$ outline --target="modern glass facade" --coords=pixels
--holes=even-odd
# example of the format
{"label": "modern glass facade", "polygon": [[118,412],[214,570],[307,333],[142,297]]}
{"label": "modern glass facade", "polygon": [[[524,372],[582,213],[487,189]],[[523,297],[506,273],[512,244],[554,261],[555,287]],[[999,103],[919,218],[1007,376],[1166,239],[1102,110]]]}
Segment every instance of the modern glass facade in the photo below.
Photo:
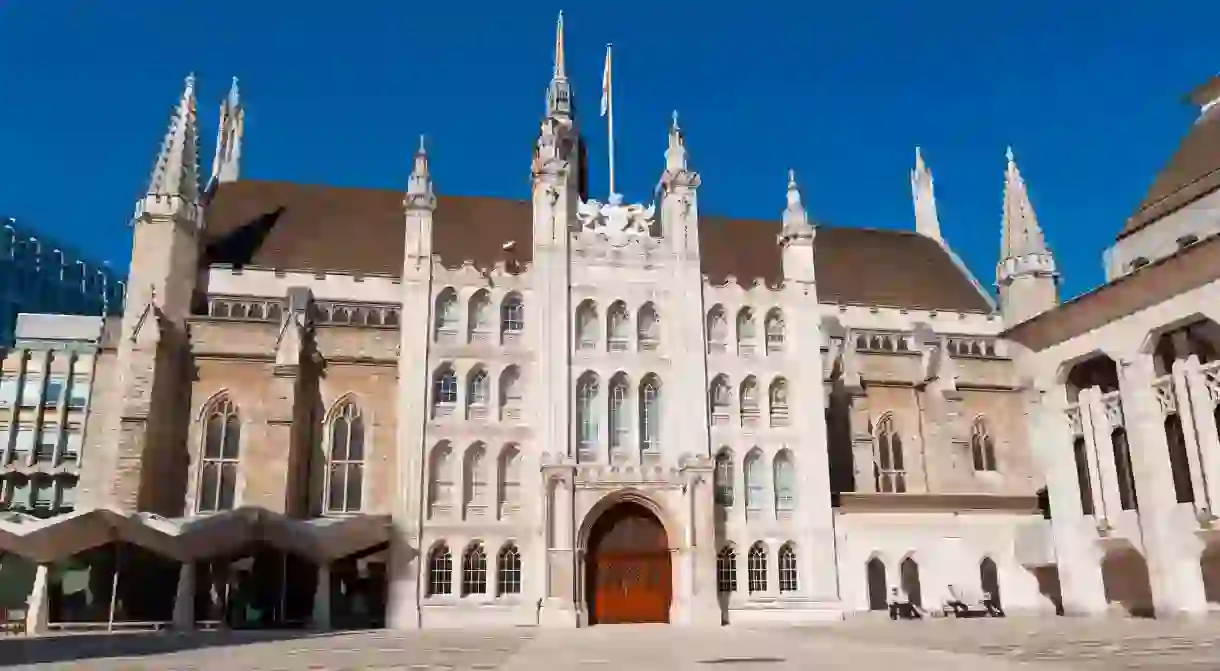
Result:
{"label": "modern glass facade", "polygon": [[102,316],[120,314],[125,287],[124,277],[105,265],[86,260],[72,249],[19,224],[14,218],[0,218],[0,346],[10,346],[14,339],[17,313],[42,313]]}

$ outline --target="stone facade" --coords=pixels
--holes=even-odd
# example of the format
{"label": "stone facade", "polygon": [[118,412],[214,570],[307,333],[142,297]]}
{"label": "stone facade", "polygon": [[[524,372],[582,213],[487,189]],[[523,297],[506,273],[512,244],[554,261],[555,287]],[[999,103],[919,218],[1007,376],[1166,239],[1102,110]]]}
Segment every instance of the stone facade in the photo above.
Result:
{"label": "stone facade", "polygon": [[[228,604],[250,575],[279,585],[265,622],[336,626],[354,608],[393,628],[499,625],[583,626],[592,622],[596,522],[619,505],[640,507],[663,529],[671,574],[668,622],[689,624],[829,621],[886,607],[892,587],[934,612],[955,592],[970,599],[991,591],[1009,611],[1097,612],[1106,606],[1102,565],[1114,558],[1122,574],[1146,554],[1152,580],[1146,603],[1128,594],[1109,599],[1170,612],[1201,612],[1213,482],[1220,482],[1220,447],[1212,414],[1213,355],[1208,308],[1218,244],[1205,237],[1086,296],[1058,307],[1055,266],[1011,150],[1005,175],[998,304],[973,279],[941,235],[930,171],[918,151],[912,177],[915,232],[816,226],[792,173],[776,221],[727,221],[699,212],[700,181],[675,114],[655,202],[644,205],[588,197],[584,151],[562,55],[561,31],[526,202],[437,195],[422,141],[405,192],[317,187],[238,179],[243,110],[235,85],[222,107],[217,156],[208,189],[199,190],[194,80],[188,82],[136,217],[130,287],[123,316],[108,322],[96,360],[77,512],[48,522],[0,521],[0,544],[40,565],[32,605],[56,584],[51,564],[118,538],[171,562],[176,595],[164,617],[182,626],[232,617]],[[1189,430],[1182,449],[1158,427],[1173,412]],[[1119,428],[1130,432],[1130,467],[1113,459]],[[1120,363],[1111,377],[1092,362],[1099,351]],[[1072,462],[1076,439],[1091,488]],[[1139,228],[1143,240],[1162,223]]]}

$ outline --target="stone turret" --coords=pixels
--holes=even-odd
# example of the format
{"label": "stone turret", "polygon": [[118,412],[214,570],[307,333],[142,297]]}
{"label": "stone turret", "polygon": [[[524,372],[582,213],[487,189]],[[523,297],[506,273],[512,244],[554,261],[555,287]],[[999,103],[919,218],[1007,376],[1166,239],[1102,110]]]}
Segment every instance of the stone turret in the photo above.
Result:
{"label": "stone turret", "polygon": [[1046,244],[1031,202],[1025,182],[1016,164],[1012,149],[1008,148],[1002,223],[1002,247],[997,272],[997,282],[1000,298],[1000,305],[1005,324],[1010,327],[1051,309],[1058,304],[1057,283],[1058,277],[1054,259]]}

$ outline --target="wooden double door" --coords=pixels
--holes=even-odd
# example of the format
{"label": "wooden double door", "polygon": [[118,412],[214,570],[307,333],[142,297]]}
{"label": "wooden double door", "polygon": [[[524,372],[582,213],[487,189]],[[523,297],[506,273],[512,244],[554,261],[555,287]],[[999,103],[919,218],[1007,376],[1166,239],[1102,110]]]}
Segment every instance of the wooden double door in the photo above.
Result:
{"label": "wooden double door", "polygon": [[670,552],[664,528],[650,511],[634,503],[622,503],[606,511],[593,527],[589,538],[586,571],[586,590],[591,624],[668,622],[672,593],[672,570]]}

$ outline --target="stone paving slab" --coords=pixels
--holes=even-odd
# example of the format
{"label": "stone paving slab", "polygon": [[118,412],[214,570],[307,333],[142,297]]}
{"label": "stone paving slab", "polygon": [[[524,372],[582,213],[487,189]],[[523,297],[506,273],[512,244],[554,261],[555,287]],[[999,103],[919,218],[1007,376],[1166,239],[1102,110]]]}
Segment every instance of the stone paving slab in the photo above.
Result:
{"label": "stone paving slab", "polygon": [[434,630],[418,632],[381,631],[323,634],[280,632],[85,635],[0,640],[0,667],[22,669],[64,669],[190,671],[296,670],[467,671],[659,670],[670,671],[784,671],[794,668],[862,671],[906,669],[948,671],[1107,671],[1153,669],[1172,671],[1220,671],[1220,620],[1198,623],[1010,618],[1003,620],[957,620],[917,622],[857,621],[823,627],[797,627],[692,629],[661,625],[609,626],[578,630]]}

